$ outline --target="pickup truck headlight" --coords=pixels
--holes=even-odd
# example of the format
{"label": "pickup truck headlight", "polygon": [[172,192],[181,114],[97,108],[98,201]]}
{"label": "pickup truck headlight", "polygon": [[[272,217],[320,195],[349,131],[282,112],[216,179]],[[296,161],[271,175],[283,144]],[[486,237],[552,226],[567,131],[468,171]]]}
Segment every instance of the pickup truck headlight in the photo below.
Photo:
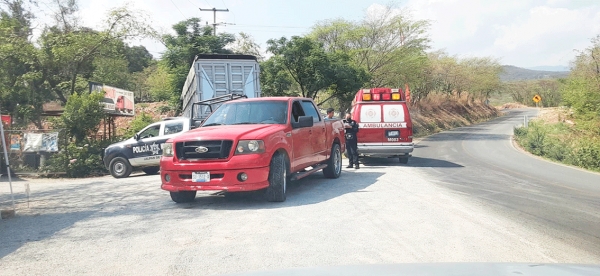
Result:
{"label": "pickup truck headlight", "polygon": [[264,141],[260,140],[240,140],[237,145],[236,148],[235,154],[237,155],[242,154],[246,154],[261,153],[265,151]]}
{"label": "pickup truck headlight", "polygon": [[173,148],[173,143],[163,143],[162,146],[162,152],[164,157],[173,157],[174,153]]}

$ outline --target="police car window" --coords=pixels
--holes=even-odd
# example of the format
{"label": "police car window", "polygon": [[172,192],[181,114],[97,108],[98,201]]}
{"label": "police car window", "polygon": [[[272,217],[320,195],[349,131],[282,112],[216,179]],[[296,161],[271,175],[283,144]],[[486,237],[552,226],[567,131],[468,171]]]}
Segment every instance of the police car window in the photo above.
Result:
{"label": "police car window", "polygon": [[313,118],[313,122],[316,123],[320,121],[321,121],[321,119],[313,103],[309,101],[302,101],[301,104],[305,114],[307,115],[305,116],[312,116]]}
{"label": "police car window", "polygon": [[173,122],[171,123],[166,123],[165,126],[164,135],[168,135],[178,133],[182,131],[183,131],[183,122]]}
{"label": "police car window", "polygon": [[155,137],[159,136],[160,126],[161,125],[156,125],[148,128],[141,133],[140,134],[140,139]]}

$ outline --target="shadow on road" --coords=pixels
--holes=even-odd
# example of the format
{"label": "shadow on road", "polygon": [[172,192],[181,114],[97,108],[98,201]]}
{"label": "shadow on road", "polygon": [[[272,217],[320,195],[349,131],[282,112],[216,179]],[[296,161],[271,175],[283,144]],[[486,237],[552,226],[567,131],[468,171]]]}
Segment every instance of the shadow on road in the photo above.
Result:
{"label": "shadow on road", "polygon": [[458,130],[444,132],[424,139],[424,141],[443,141],[466,140],[506,140],[510,139],[511,135],[501,134],[496,134],[474,133],[468,132],[467,130],[463,130],[457,129]]}
{"label": "shadow on road", "polygon": [[437,159],[412,156],[409,159],[409,164],[400,164],[398,158],[371,158],[365,157],[360,160],[362,164],[366,167],[388,167],[392,166],[415,167],[426,167],[449,168],[460,168],[465,167],[459,164],[444,160]]}
{"label": "shadow on road", "polygon": [[[40,241],[51,237],[62,230],[69,228],[77,222],[86,219],[95,212],[93,211],[84,211],[82,212],[52,213],[46,214],[33,214],[19,215],[15,218],[0,221],[0,259],[15,251],[27,243],[32,242]],[[28,227],[28,230],[24,230],[22,225],[35,225],[35,228]]]}
{"label": "shadow on road", "polygon": [[362,190],[375,183],[383,173],[371,172],[349,171],[343,171],[340,179],[325,179],[321,173],[316,173],[298,181],[288,182],[287,198],[285,202],[267,202],[264,198],[264,191],[260,191],[234,194],[230,197],[226,197],[222,195],[208,194],[198,195],[194,202],[186,204],[172,204],[175,206],[190,209],[234,210],[255,209],[264,209],[283,208],[315,204],[333,199],[348,193],[360,192]]}

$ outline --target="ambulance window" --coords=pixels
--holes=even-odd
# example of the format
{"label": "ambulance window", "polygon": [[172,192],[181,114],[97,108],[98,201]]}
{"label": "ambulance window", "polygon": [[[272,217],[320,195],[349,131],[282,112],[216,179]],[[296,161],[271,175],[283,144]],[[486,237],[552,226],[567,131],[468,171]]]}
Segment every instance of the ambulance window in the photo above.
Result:
{"label": "ambulance window", "polygon": [[305,116],[312,116],[313,118],[313,122],[316,123],[320,122],[322,120],[321,119],[313,103],[309,101],[302,101],[301,104],[304,110]]}
{"label": "ambulance window", "polygon": [[383,105],[384,118],[384,122],[404,122],[405,120],[405,110],[404,105]]}
{"label": "ambulance window", "polygon": [[362,105],[360,109],[360,118],[359,122],[364,123],[377,123],[381,122],[381,106],[379,105]]}
{"label": "ambulance window", "polygon": [[146,129],[142,132],[139,134],[140,139],[155,137],[159,136],[160,126],[160,124],[156,124],[158,125],[151,126]]}
{"label": "ambulance window", "polygon": [[168,135],[178,133],[183,131],[183,122],[170,122],[172,123],[167,123],[165,124],[164,135]]}

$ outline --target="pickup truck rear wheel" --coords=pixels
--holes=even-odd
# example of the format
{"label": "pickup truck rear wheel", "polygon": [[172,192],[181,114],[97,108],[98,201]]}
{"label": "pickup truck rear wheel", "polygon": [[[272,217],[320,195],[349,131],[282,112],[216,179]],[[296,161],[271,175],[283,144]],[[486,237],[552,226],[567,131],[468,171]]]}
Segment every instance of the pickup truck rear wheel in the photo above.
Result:
{"label": "pickup truck rear wheel", "polygon": [[196,191],[180,191],[178,192],[170,192],[171,199],[175,202],[178,203],[186,203],[194,201],[196,195]]}
{"label": "pickup truck rear wheel", "polygon": [[160,169],[160,167],[146,167],[142,169],[143,172],[149,175],[154,175],[158,173]]}
{"label": "pickup truck rear wheel", "polygon": [[111,160],[111,161],[109,165],[109,170],[112,176],[116,178],[124,178],[128,177],[131,173],[132,172],[132,168],[130,164],[125,158],[121,157],[116,157]]}
{"label": "pickup truck rear wheel", "polygon": [[271,160],[268,179],[269,185],[266,191],[266,200],[273,202],[282,202],[286,200],[287,179],[288,181],[285,155],[278,153],[276,153]]}
{"label": "pickup truck rear wheel", "polygon": [[341,150],[339,145],[337,144],[333,144],[331,152],[331,155],[327,162],[327,166],[324,170],[323,168],[323,173],[325,177],[335,179],[340,177],[341,173],[342,163]]}

